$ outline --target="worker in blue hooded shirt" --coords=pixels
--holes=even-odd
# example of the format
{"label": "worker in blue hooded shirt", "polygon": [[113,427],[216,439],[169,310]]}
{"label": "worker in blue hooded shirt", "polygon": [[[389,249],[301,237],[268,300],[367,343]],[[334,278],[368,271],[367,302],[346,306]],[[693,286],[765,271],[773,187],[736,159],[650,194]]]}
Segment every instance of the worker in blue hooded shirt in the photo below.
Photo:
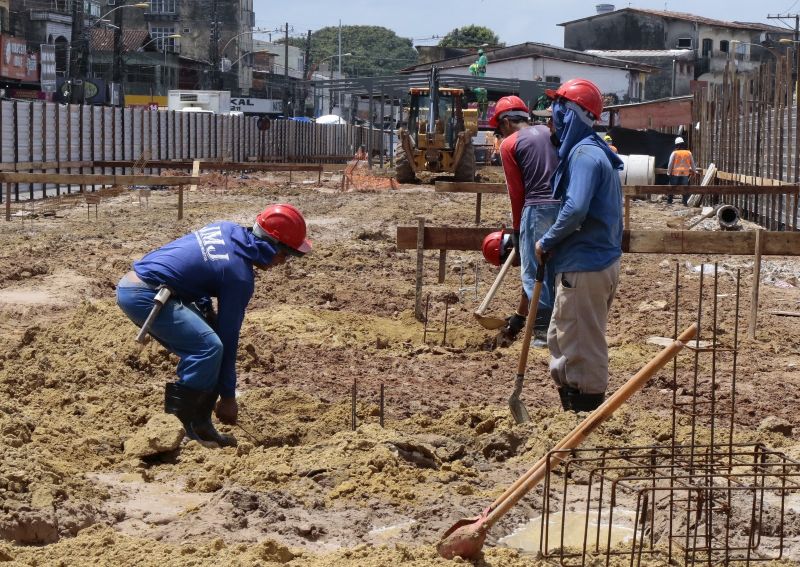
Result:
{"label": "worker in blue hooded shirt", "polygon": [[[254,291],[254,268],[267,269],[281,264],[290,256],[302,256],[312,248],[306,237],[306,224],[301,212],[291,205],[282,204],[268,206],[257,218],[252,229],[224,221],[213,222],[146,255],[120,281],[117,288],[117,303],[123,311],[136,325],[141,326],[153,308],[155,295],[165,286],[172,294],[152,323],[148,333],[179,358],[176,381],[165,386],[165,411],[179,417],[189,439],[225,446],[236,444],[234,439],[217,431],[210,419],[215,408],[218,419],[225,424],[236,425],[238,411],[236,396],[236,358],[240,331],[246,308]],[[213,307],[212,298],[217,298],[217,312]]]}
{"label": "worker in blue hooded shirt", "polygon": [[548,335],[551,375],[556,383],[564,410],[591,411],[603,403],[608,383],[608,350],[605,338],[608,316],[618,284],[622,234],[622,192],[617,169],[622,169],[622,161],[593,130],[592,125],[600,116],[603,105],[600,90],[588,80],[574,79],[547,93],[552,100],[554,142],[557,146],[560,161],[552,179],[553,197],[562,201],[556,221],[536,244],[536,258],[548,257],[549,267],[556,275],[556,297]]}

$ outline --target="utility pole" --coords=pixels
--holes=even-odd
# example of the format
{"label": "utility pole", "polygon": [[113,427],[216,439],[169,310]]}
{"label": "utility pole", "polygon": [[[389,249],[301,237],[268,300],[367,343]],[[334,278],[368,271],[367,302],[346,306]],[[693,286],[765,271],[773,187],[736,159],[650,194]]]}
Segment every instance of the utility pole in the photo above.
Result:
{"label": "utility pole", "polygon": [[307,35],[303,74],[303,80],[301,106],[302,115],[305,115],[308,86],[310,80],[309,73],[310,68],[311,46],[312,30],[308,30]]}
{"label": "utility pole", "polygon": [[218,10],[218,0],[211,0],[211,24],[209,50],[209,57],[212,68],[211,73],[211,79],[212,89],[217,90],[222,90],[222,79],[220,66],[219,47],[219,33]]}
{"label": "utility pole", "polygon": [[117,98],[114,105],[121,106],[123,101],[124,91],[122,85],[124,73],[124,62],[122,52],[123,44],[122,40],[123,10],[117,9],[114,15],[114,49],[112,67],[112,81],[116,88]]}
{"label": "utility pole", "polygon": [[285,22],[284,67],[284,79],[283,102],[283,114],[285,118],[289,118],[288,110],[289,92],[289,54],[289,24]]}
{"label": "utility pole", "polygon": [[789,19],[795,19],[794,37],[794,41],[800,41],[800,14],[796,13],[789,13],[785,14],[768,15],[767,19],[776,19],[780,20]]}
{"label": "utility pole", "polygon": [[83,2],[80,0],[73,0],[72,5],[72,17],[71,40],[69,73],[69,77],[71,81],[70,102],[77,103],[83,103],[83,82],[86,72],[86,58],[88,38],[86,37],[84,27],[84,15]]}

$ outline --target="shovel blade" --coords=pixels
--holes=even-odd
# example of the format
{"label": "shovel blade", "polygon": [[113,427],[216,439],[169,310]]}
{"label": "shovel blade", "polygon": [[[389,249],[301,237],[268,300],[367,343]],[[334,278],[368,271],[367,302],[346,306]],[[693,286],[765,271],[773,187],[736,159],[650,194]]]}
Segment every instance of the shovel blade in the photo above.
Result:
{"label": "shovel blade", "polygon": [[521,424],[529,422],[530,418],[529,414],[523,402],[516,395],[512,395],[509,399],[509,408],[516,423]]}
{"label": "shovel blade", "polygon": [[524,374],[518,374],[515,381],[515,387],[509,399],[509,408],[517,424],[526,423],[530,421],[530,416],[523,402],[521,401],[520,396],[522,392],[524,378]]}
{"label": "shovel blade", "polygon": [[481,315],[477,313],[474,313],[475,318],[477,319],[480,325],[489,330],[495,330],[500,328],[506,325],[506,320],[501,318],[486,316]]}
{"label": "shovel blade", "polygon": [[486,511],[481,516],[461,519],[449,529],[445,533],[437,545],[437,550],[440,556],[450,560],[456,557],[467,559],[475,559],[479,557],[487,535],[488,529],[486,525]]}

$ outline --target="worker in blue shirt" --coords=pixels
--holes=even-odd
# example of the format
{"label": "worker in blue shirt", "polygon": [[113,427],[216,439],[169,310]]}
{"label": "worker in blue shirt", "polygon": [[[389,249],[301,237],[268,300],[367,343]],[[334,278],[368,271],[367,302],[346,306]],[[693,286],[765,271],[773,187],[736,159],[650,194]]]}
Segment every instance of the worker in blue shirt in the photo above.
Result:
{"label": "worker in blue shirt", "polygon": [[554,141],[557,145],[560,162],[552,178],[553,197],[561,200],[561,207],[555,222],[536,244],[536,258],[548,257],[550,269],[556,274],[556,296],[548,336],[551,374],[558,388],[564,410],[591,411],[603,403],[608,383],[608,350],[605,336],[609,312],[618,284],[622,234],[622,192],[617,169],[622,169],[622,161],[593,130],[593,123],[602,115],[603,101],[599,89],[588,80],[574,79],[547,93],[552,100]]}
{"label": "worker in blue shirt", "polygon": [[[141,326],[153,307],[155,294],[164,286],[171,291],[170,297],[153,322],[149,333],[180,359],[177,369],[178,381],[165,386],[165,411],[179,417],[189,439],[225,446],[236,444],[232,437],[220,434],[212,424],[211,415],[215,408],[217,417],[225,424],[236,425],[238,409],[236,399],[236,358],[240,331],[246,308],[254,291],[255,276],[253,268],[266,269],[282,264],[290,256],[303,256],[312,246],[306,238],[306,224],[301,212],[291,205],[280,204],[267,207],[257,218],[252,229],[224,221],[213,222],[146,255],[120,281],[117,288],[117,303],[123,311],[136,325]],[[213,310],[212,297],[217,299],[217,312]]]}

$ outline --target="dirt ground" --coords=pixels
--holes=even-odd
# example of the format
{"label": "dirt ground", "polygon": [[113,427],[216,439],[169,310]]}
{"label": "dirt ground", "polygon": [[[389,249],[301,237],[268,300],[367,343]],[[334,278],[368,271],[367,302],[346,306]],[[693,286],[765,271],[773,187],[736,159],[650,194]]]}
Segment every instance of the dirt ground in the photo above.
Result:
{"label": "dirt ground", "polygon": [[[515,426],[506,406],[516,369],[519,344],[493,349],[494,334],[478,326],[471,315],[497,274],[476,252],[450,252],[445,284],[436,284],[438,253],[425,253],[425,293],[430,292],[428,345],[423,343],[423,325],[414,319],[415,252],[396,250],[395,229],[424,215],[430,225],[472,225],[475,196],[434,193],[431,185],[405,186],[399,190],[340,192],[339,178],[327,173],[321,187],[295,173],[292,182],[280,175],[224,180],[213,178],[197,192],[187,192],[185,219],[177,221],[175,191],[153,191],[147,207],[124,194],[102,200],[97,220],[80,205],[59,209],[54,217],[20,214],[0,225],[0,560],[10,565],[264,565],[319,566],[446,565],[433,546],[444,530],[460,517],[475,516],[581,419],[560,411],[543,350],[532,349],[524,395],[533,422]],[[260,275],[244,324],[238,357],[241,428],[223,428],[240,440],[237,448],[208,449],[191,442],[153,456],[138,458],[125,451],[125,442],[162,414],[163,385],[174,378],[175,358],[156,345],[137,349],[134,327],[115,305],[114,287],[135,258],[212,220],[225,219],[249,225],[265,204],[282,201],[296,204],[307,217],[315,253]],[[776,316],[769,311],[800,311],[800,260],[765,257],[757,339],[746,338],[753,262],[749,257],[624,255],[619,289],[609,324],[611,390],[615,390],[660,350],[646,339],[672,336],[676,262],[680,268],[679,327],[696,320],[699,272],[704,264],[719,262],[719,314],[722,342],[732,343],[736,270],[741,270],[736,438],[762,442],[796,457],[800,454],[800,318]],[[645,445],[664,440],[670,431],[671,371],[664,371],[587,441],[586,445]],[[498,540],[537,512],[541,500],[532,494],[493,529],[478,565],[522,567],[545,564],[535,556],[497,545]],[[634,228],[664,228],[682,223],[690,212],[681,206],[637,201],[631,210]],[[506,196],[485,195],[482,225],[499,226],[510,221]],[[503,317],[512,312],[519,292],[515,269],[490,308]],[[800,529],[791,529],[787,566],[800,560]],[[713,290],[706,288],[703,338],[708,338]],[[781,432],[758,426],[771,415],[788,422]],[[357,430],[351,431],[351,389],[357,383]],[[385,387],[385,427],[379,427],[380,385]],[[441,345],[446,303],[451,299],[445,343]],[[727,370],[718,376],[723,391],[732,378]]]}

